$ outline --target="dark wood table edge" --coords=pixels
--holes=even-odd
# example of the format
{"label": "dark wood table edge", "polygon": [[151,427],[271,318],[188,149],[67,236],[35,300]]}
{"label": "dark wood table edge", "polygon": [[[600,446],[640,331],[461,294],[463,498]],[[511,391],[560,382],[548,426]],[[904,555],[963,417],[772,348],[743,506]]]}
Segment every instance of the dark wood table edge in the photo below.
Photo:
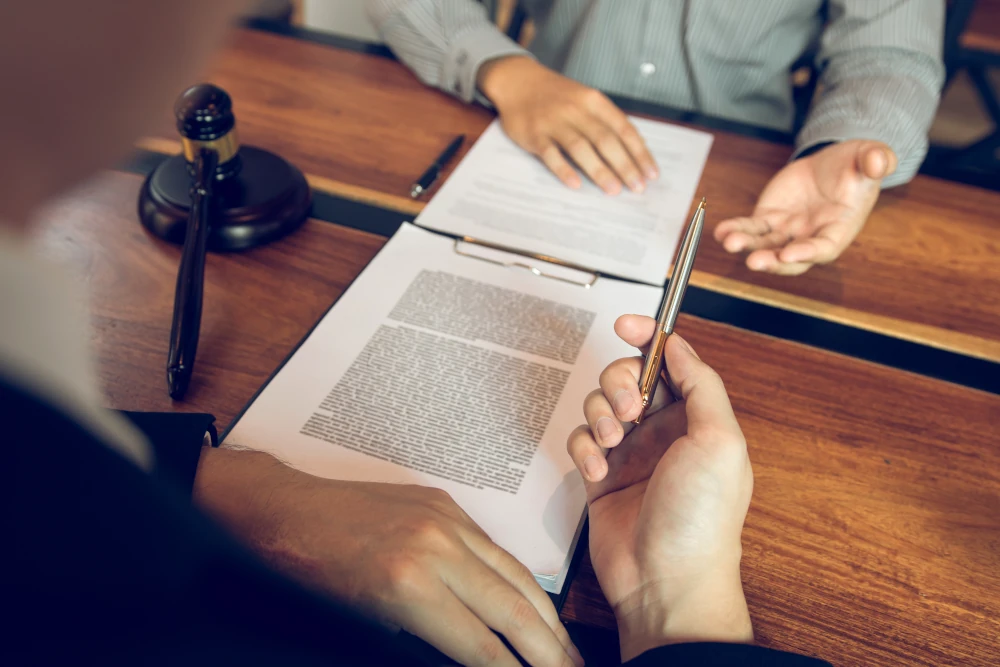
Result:
{"label": "dark wood table edge", "polygon": [[[682,309],[684,313],[749,331],[945,381],[1000,395],[1000,363],[959,353],[824,319],[692,285],[688,287]],[[412,221],[415,216],[394,210],[314,190],[310,218],[363,231],[388,238],[392,236],[404,221]],[[168,155],[138,149],[129,161],[118,168],[145,177]]]}
{"label": "dark wood table edge", "polygon": [[[650,102],[611,94],[610,98],[624,111],[642,114],[669,121],[689,123],[708,129],[722,131],[783,145],[794,145],[794,134],[777,130]],[[246,28],[339,49],[393,60],[397,60],[391,49],[384,45],[292,25],[278,21],[266,19],[249,19],[240,24]],[[932,147],[927,155],[934,159],[925,159],[918,173],[928,176],[989,190],[1000,191],[1000,182],[993,175],[953,170],[940,163],[951,151],[942,147]]]}

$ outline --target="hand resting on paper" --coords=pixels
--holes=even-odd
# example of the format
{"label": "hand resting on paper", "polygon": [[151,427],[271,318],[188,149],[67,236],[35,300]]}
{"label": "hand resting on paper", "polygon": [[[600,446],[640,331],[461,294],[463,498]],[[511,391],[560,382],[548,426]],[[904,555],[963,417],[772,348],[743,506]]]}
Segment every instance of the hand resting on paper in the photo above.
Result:
{"label": "hand resting on paper", "polygon": [[658,178],[657,166],[640,134],[622,111],[602,93],[562,75],[525,56],[510,56],[486,62],[479,70],[478,87],[497,109],[503,129],[514,142],[537,157],[567,186],[577,189],[581,184],[580,176],[571,164],[570,159],[597,185],[608,194],[618,194],[623,186],[641,193],[647,180]]}
{"label": "hand resting on paper", "polygon": [[814,265],[832,262],[846,249],[861,230],[880,194],[881,180],[895,172],[898,160],[890,147],[878,141],[851,140],[830,145],[811,155],[793,161],[780,170],[765,187],[751,216],[724,220],[715,227],[714,237],[729,253],[748,252],[745,265],[752,270],[787,275],[800,275]]}
{"label": "hand resting on paper", "polygon": [[417,635],[462,664],[516,666],[520,664],[490,629],[502,633],[531,665],[569,667],[583,664],[547,594],[538,586],[530,572],[509,554],[497,546],[444,491],[420,486],[335,481],[320,478],[289,468],[269,455],[257,452],[208,448],[202,453],[195,485],[195,499],[278,569],[379,619]]}
{"label": "hand resting on paper", "polygon": [[[610,364],[600,376],[600,388],[587,397],[584,408],[587,425],[576,428],[567,441],[568,450],[584,479],[589,504],[591,557],[600,585],[614,611],[619,627],[623,662],[659,645],[692,641],[752,642],[753,633],[740,578],[741,534],[752,492],[753,476],[744,438],[720,378],[676,333],[667,339],[664,357],[673,391],[661,380],[653,404],[640,426],[631,428],[640,406],[638,379],[643,365],[640,357],[621,359]],[[651,341],[656,321],[644,316],[622,316],[615,324],[616,333],[629,344],[642,348]]]}

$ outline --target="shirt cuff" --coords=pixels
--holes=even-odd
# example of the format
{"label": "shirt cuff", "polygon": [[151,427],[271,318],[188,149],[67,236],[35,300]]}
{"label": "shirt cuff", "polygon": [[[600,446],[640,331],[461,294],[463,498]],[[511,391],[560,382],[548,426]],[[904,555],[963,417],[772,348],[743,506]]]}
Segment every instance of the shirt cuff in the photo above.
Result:
{"label": "shirt cuff", "polygon": [[753,645],[700,642],[668,645],[649,650],[625,664],[629,667],[722,667],[751,665],[761,667],[830,667],[830,663],[814,658]]}
{"label": "shirt cuff", "polygon": [[182,490],[189,496],[192,492],[197,468],[203,446],[217,446],[218,442],[214,416],[207,414],[185,413],[151,413],[123,412],[125,416],[144,434],[154,450],[156,464],[153,475]]}
{"label": "shirt cuff", "polygon": [[795,144],[795,150],[790,161],[803,157],[806,152],[823,144],[830,144],[850,140],[872,140],[887,143],[900,161],[895,172],[881,181],[881,188],[885,189],[903,184],[911,180],[918,170],[922,161],[922,154],[912,158],[906,159],[900,146],[894,145],[894,141],[882,130],[857,124],[837,122],[820,125],[807,124],[798,134]]}
{"label": "shirt cuff", "polygon": [[529,52],[501,32],[492,24],[487,24],[465,32],[452,43],[446,58],[441,83],[442,88],[467,102],[477,101],[490,107],[489,102],[477,89],[478,70],[485,62],[501,57],[515,55],[533,57]]}

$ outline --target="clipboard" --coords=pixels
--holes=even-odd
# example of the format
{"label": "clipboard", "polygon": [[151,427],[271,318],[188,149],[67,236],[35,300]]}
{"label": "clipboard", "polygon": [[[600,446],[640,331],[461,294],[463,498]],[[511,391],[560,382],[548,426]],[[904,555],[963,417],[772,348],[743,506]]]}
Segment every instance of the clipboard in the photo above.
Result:
{"label": "clipboard", "polygon": [[[559,290],[588,293],[599,283],[600,275],[596,272],[588,271],[569,263],[559,264],[498,248],[475,243],[464,237],[456,238],[449,234],[428,230],[421,226],[411,225],[428,236],[435,236],[440,239],[438,246],[442,254],[453,254],[458,262],[481,260],[517,271],[545,277],[555,274],[556,282],[563,285]],[[565,554],[565,560],[558,571],[552,570],[548,578],[551,585],[562,579],[562,585],[557,594],[547,591],[556,609],[562,609],[577,571],[587,543],[586,511],[581,503],[580,514],[573,517],[570,530],[574,531],[574,543]],[[353,279],[351,283],[337,298],[261,387],[233,420],[222,439],[228,439],[237,426],[242,423],[249,408],[259,400],[261,395],[287,366],[288,362],[299,353],[303,344],[312,337],[317,328],[355,284]],[[566,274],[561,272],[570,272],[572,279],[564,280]],[[533,278],[522,277],[521,281],[533,282]],[[385,253],[384,247],[378,254]],[[363,276],[364,271],[354,278]],[[501,270],[495,266],[494,271]]]}

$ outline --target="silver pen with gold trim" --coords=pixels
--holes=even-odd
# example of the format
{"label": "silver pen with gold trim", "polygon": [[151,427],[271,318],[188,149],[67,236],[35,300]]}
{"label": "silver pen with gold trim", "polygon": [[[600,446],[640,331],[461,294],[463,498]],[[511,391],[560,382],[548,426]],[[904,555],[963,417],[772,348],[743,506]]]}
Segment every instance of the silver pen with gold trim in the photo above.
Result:
{"label": "silver pen with gold trim", "polygon": [[674,327],[692,270],[703,229],[706,206],[706,199],[702,198],[687,229],[681,245],[657,319],[657,328],[644,362],[639,382],[640,394],[642,398],[639,416],[635,420],[636,425],[640,423],[646,411],[652,403],[661,369],[664,346]]}

